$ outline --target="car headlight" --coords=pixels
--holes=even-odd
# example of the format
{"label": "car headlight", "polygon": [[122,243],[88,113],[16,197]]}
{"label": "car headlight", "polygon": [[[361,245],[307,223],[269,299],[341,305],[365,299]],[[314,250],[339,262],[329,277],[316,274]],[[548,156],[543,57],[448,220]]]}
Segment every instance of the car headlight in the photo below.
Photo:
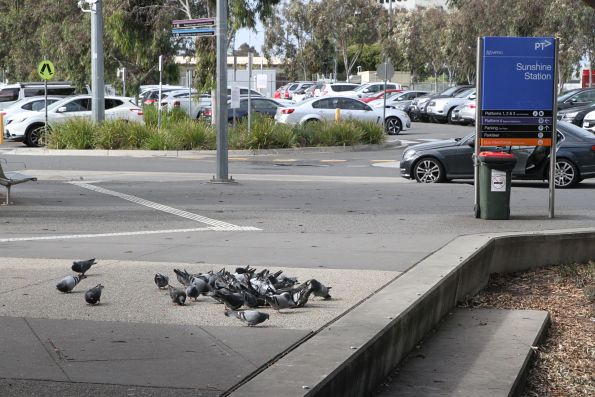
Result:
{"label": "car headlight", "polygon": [[414,158],[416,154],[416,151],[412,149],[408,149],[410,150],[406,150],[403,155],[403,159],[404,161],[408,161]]}
{"label": "car headlight", "polygon": [[577,116],[578,112],[569,112],[571,113],[566,113],[562,116],[562,120],[575,120],[573,119]]}

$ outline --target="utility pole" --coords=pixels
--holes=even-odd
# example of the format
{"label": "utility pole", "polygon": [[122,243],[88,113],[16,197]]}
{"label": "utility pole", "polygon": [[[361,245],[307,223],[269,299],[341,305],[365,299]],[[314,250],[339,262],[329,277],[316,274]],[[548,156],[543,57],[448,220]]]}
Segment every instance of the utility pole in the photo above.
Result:
{"label": "utility pole", "polygon": [[78,6],[83,12],[91,14],[91,58],[92,80],[91,86],[92,90],[92,120],[99,123],[105,119],[104,86],[104,58],[103,39],[104,25],[102,9],[102,0],[78,0]]}
{"label": "utility pole", "polygon": [[217,0],[216,5],[217,15],[216,19],[217,59],[216,78],[217,76],[215,111],[215,122],[217,130],[217,159],[216,176],[212,182],[225,183],[230,182],[228,175],[228,142],[227,81],[227,0]]}

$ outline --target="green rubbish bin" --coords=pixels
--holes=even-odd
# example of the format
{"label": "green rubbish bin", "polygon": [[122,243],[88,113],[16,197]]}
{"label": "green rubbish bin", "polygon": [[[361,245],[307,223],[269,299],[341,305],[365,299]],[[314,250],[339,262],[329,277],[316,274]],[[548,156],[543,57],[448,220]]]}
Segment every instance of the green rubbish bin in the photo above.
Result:
{"label": "green rubbish bin", "polygon": [[511,173],[517,161],[512,154],[503,152],[481,152],[478,157],[479,163],[479,210],[481,219],[500,220],[509,219],[510,209]]}

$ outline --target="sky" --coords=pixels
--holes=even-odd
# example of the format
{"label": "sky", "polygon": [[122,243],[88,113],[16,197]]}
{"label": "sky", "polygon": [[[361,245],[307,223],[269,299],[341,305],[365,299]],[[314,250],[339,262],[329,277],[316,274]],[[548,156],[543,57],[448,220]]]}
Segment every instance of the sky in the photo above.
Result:
{"label": "sky", "polygon": [[259,22],[257,22],[256,31],[243,28],[239,30],[236,34],[235,41],[235,49],[237,49],[241,44],[245,42],[252,46],[254,46],[255,50],[261,53],[261,48],[264,43],[264,29],[263,25]]}

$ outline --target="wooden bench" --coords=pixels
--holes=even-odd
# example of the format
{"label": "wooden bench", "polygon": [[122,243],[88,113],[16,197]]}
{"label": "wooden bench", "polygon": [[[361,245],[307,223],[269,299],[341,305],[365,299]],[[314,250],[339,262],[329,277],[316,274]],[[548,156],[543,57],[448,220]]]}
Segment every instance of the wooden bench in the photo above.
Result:
{"label": "wooden bench", "polygon": [[10,196],[11,186],[30,181],[37,181],[37,178],[26,175],[16,172],[4,172],[4,171],[0,162],[0,185],[5,186],[7,190],[6,200],[4,204],[9,206],[10,202]]}

